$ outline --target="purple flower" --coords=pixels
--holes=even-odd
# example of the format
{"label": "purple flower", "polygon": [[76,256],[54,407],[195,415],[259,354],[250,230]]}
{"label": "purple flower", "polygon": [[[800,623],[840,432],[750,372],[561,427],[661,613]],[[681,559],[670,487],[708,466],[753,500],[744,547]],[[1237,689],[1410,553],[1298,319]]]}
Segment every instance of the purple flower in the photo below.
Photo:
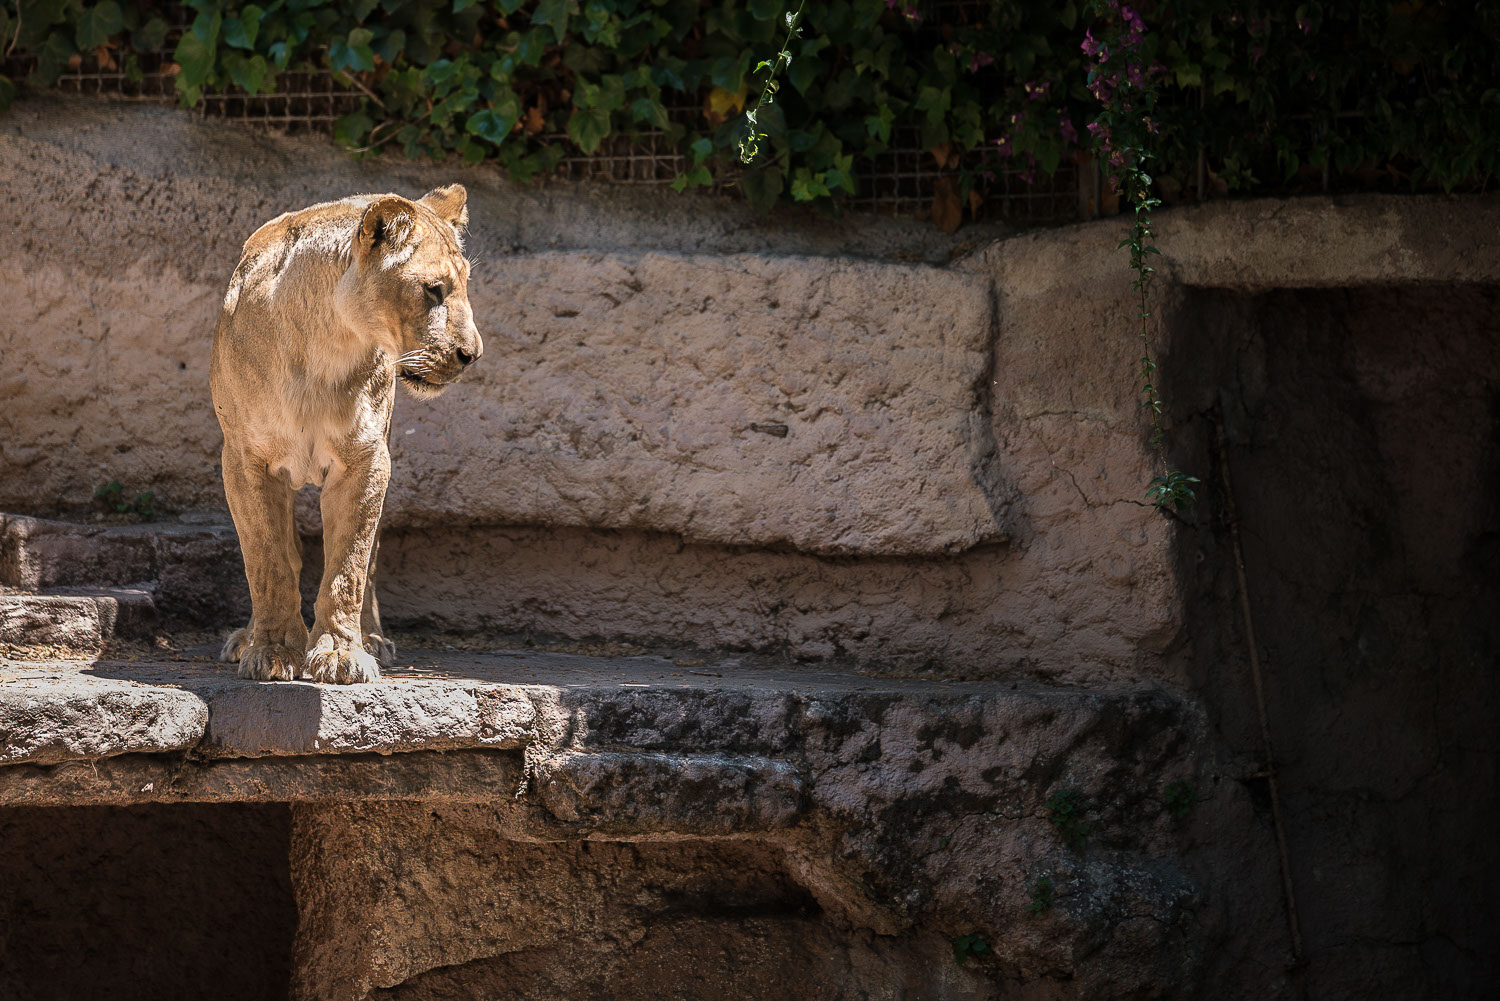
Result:
{"label": "purple flower", "polygon": [[1312,29],[1311,21],[1305,17],[1297,17],[1296,22],[1297,26],[1303,31],[1304,35],[1309,35]]}
{"label": "purple flower", "polygon": [[1010,136],[1004,136],[995,140],[996,144],[996,151],[998,156],[1005,158],[1012,156],[1013,152]]}
{"label": "purple flower", "polygon": [[976,73],[980,68],[990,66],[994,61],[993,56],[986,52],[980,51],[975,54],[970,63],[969,68],[969,72]]}
{"label": "purple flower", "polygon": [[1078,143],[1078,136],[1075,127],[1070,118],[1065,117],[1061,119],[1059,126],[1059,133],[1065,142],[1072,144]]}

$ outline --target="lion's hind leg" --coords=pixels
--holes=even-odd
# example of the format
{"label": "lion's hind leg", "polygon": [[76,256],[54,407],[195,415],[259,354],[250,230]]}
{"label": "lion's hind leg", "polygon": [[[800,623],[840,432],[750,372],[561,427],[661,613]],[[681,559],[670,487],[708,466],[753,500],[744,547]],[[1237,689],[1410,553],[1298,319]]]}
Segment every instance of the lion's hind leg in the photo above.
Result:
{"label": "lion's hind leg", "polygon": [[228,634],[219,655],[219,661],[229,663],[238,663],[245,649],[251,645],[253,636],[253,621],[246,626],[236,629]]}

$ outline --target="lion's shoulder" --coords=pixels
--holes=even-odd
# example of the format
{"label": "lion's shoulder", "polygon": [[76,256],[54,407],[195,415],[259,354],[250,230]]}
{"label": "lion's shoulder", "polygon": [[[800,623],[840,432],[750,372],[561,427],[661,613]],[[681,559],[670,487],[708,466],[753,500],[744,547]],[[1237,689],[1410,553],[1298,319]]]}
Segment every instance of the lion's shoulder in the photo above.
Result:
{"label": "lion's shoulder", "polygon": [[363,209],[379,195],[357,195],[340,200],[321,203],[280,215],[263,224],[248,237],[242,248],[242,258],[258,258],[298,244],[328,245],[320,248],[332,253],[341,253]]}

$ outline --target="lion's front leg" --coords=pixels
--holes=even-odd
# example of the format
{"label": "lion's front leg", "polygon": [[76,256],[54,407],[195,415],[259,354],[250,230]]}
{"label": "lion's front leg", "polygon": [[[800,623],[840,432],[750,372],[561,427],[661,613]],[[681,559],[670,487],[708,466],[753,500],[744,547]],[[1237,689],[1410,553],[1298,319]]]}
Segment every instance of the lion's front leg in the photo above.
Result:
{"label": "lion's front leg", "polygon": [[315,681],[346,684],[377,680],[380,676],[378,661],[365,649],[362,618],[372,554],[389,474],[389,456],[383,442],[359,464],[352,464],[332,473],[322,489],[321,505],[324,528],[325,569],[315,606],[315,619],[305,666],[306,676]]}
{"label": "lion's front leg", "polygon": [[223,470],[226,495],[239,539],[252,605],[251,625],[231,636],[224,652],[235,652],[241,677],[263,680],[291,680],[302,664],[308,632],[301,616],[298,580],[301,563],[293,512],[293,493],[288,484],[252,456],[237,449],[227,441],[223,453]]}

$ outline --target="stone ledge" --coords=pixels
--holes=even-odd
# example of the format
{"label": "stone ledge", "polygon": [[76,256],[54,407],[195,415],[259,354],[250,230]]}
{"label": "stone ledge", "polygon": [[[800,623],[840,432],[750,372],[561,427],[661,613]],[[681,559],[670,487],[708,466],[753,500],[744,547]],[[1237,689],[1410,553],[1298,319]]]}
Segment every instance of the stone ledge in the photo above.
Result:
{"label": "stone ledge", "polygon": [[[756,846],[768,871],[793,884],[839,927],[905,937],[921,930],[982,935],[996,947],[996,962],[1030,976],[1088,980],[1083,995],[1104,997],[1128,994],[1112,981],[1177,983],[1195,977],[1204,933],[1194,924],[1200,889],[1177,860],[1181,828],[1162,804],[1162,789],[1175,778],[1202,778],[1201,719],[1192,704],[1156,686],[1068,689],[1019,680],[981,683],[865,677],[846,673],[754,666],[726,657],[691,669],[658,657],[591,657],[517,650],[482,653],[415,651],[381,683],[345,687],[243,682],[227,666],[200,661],[0,663],[0,706],[11,705],[3,725],[18,739],[11,763],[0,765],[0,807],[225,802],[293,803],[294,860],[338,859],[354,884],[390,895],[345,910],[346,901],[363,897],[313,891],[303,917],[300,997],[363,997],[373,985],[395,985],[422,971],[505,952],[508,946],[463,953],[462,929],[510,912],[518,887],[501,860],[526,857],[511,847],[602,842]],[[1086,857],[1071,849],[1048,819],[1047,798],[1060,789],[1078,789],[1091,832]],[[372,918],[400,923],[411,901],[440,900],[445,918],[369,945]],[[171,741],[147,727],[125,725],[94,707],[134,707],[117,711],[129,724],[147,707],[174,706],[177,729]],[[1032,887],[1044,875],[1058,884],[1057,905],[1042,920],[1030,913]],[[294,879],[330,877],[319,862],[294,861]],[[1166,955],[1162,973],[1139,970],[1138,955]],[[1232,782],[1214,793],[1226,807],[1246,798]],[[51,744],[32,736],[37,721],[48,721]],[[365,984],[344,994],[328,984]]]}
{"label": "stone ledge", "polygon": [[73,588],[45,594],[0,592],[0,644],[43,646],[80,656],[92,655],[116,638],[150,639],[158,621],[151,591],[140,588],[107,587],[102,588]]}
{"label": "stone ledge", "polygon": [[[45,677],[25,678],[0,682],[0,765],[22,762],[44,764],[73,759],[96,759],[129,753],[186,751],[200,742],[210,714],[206,703],[189,692]],[[9,673],[0,665],[0,677]]]}
{"label": "stone ledge", "polygon": [[960,715],[975,739],[992,727],[997,740],[1006,729],[1101,712],[1114,705],[1140,706],[1177,700],[1151,685],[1083,691],[1031,683],[959,682],[872,677],[843,672],[745,666],[731,657],[694,671],[657,656],[606,657],[527,651],[476,653],[415,651],[378,683],[342,686],[241,680],[202,646],[191,660],[0,661],[0,697],[9,751],[0,763],[53,763],[71,758],[94,760],[145,751],[189,751],[204,760],[463,750],[518,750],[531,745],[548,753],[629,751],[779,759],[798,754],[817,731],[853,718],[930,743],[945,717]]}

